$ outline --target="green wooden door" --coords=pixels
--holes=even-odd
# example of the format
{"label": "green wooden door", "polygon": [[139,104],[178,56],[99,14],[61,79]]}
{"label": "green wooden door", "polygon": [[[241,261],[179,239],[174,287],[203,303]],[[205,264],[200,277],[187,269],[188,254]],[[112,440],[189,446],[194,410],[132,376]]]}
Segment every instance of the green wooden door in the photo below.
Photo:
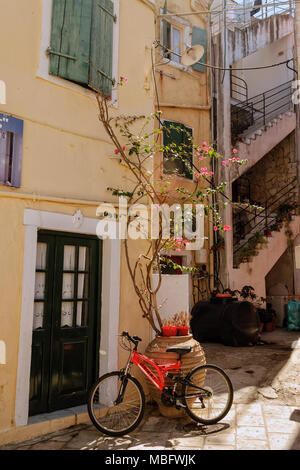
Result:
{"label": "green wooden door", "polygon": [[87,391],[95,377],[98,366],[96,350],[99,349],[100,323],[100,294],[101,242],[95,237],[90,237],[59,233],[41,232],[38,237],[35,294],[31,370],[30,393],[30,415],[52,411],[86,403]]}

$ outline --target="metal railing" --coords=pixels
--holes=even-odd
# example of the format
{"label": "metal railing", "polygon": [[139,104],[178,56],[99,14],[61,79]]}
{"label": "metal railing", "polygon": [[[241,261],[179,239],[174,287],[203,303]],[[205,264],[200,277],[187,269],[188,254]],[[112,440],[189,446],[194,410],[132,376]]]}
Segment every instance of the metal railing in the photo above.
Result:
{"label": "metal railing", "polygon": [[232,66],[230,66],[230,88],[231,98],[235,99],[242,102],[247,101],[248,101],[248,87],[247,82],[243,79],[232,73]]}
{"label": "metal railing", "polygon": [[262,127],[282,113],[293,110],[292,96],[293,92],[292,85],[293,79],[287,82],[235,105],[232,105],[231,110],[231,122],[232,140],[234,141],[250,127],[255,126],[258,128]]}
{"label": "metal railing", "polygon": [[295,177],[286,185],[279,190],[276,195],[268,198],[265,202],[262,209],[254,208],[254,215],[252,215],[249,206],[241,209],[233,215],[233,232],[234,236],[233,247],[233,251],[234,255],[248,244],[249,239],[240,244],[240,242],[250,234],[254,234],[262,231],[269,230],[272,225],[276,222],[278,216],[276,213],[280,207],[286,204],[290,204],[296,201],[295,191],[297,188],[297,177]]}
{"label": "metal railing", "polygon": [[[224,4],[221,0],[214,0],[210,10],[214,11],[211,15],[213,34],[217,34],[227,27],[243,29],[249,26],[254,21],[264,20],[266,18],[276,15],[289,15],[294,16],[295,4],[295,0],[240,0],[234,1],[228,0],[226,6],[226,11],[221,12]],[[219,13],[215,11],[219,9]]]}

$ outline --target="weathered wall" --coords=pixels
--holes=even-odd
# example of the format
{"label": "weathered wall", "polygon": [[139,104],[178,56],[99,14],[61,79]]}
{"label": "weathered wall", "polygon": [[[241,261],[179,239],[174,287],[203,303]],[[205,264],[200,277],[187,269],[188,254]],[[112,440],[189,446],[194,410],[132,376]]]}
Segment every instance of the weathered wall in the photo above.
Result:
{"label": "weathered wall", "polygon": [[295,133],[293,132],[282,141],[246,172],[243,176],[248,179],[250,186],[250,196],[252,201],[255,201],[260,204],[264,204],[266,200],[271,198],[275,199],[279,190],[288,184],[291,180],[297,176],[297,158],[295,148]]}
{"label": "weathered wall", "polygon": [[[0,213],[1,221],[0,254],[0,340],[6,344],[6,364],[0,363],[0,442],[4,443],[17,438],[50,432],[48,422],[42,423],[28,431],[15,425],[15,412],[21,307],[23,287],[23,265],[25,240],[24,209],[33,209],[72,216],[79,208],[84,217],[96,218],[96,209],[100,202],[116,200],[106,188],[118,186],[128,188],[132,185],[125,170],[114,157],[114,149],[98,120],[95,94],[91,91],[62,79],[53,79],[40,74],[40,56],[45,57],[45,51],[49,44],[40,45],[45,22],[51,22],[51,16],[45,19],[43,15],[45,1],[28,0],[24,2],[0,0],[0,28],[2,36],[11,38],[0,51],[0,78],[7,84],[7,103],[1,105],[0,111],[24,120],[24,131],[21,188],[15,189],[0,184]],[[155,36],[153,11],[150,4],[137,0],[122,0],[120,4],[119,53],[117,58],[119,74],[128,77],[128,85],[119,90],[116,104],[110,107],[111,115],[128,114],[150,114],[154,109],[153,104],[152,85],[148,83],[151,76],[150,48]],[[119,327],[143,337],[142,349],[150,339],[150,332],[147,322],[141,318],[141,311],[134,295],[122,251],[121,276],[120,314]],[[51,432],[74,422],[54,420],[51,425]],[[128,28],[128,24],[134,24],[134,28]],[[120,352],[120,364],[124,358]]]}

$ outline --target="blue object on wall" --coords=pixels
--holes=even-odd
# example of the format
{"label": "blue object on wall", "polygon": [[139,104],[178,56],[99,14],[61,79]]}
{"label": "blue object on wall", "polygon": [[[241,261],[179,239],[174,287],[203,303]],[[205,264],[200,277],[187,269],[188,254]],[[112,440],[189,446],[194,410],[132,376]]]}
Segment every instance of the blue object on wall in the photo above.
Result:
{"label": "blue object on wall", "polygon": [[0,113],[0,131],[6,131],[14,133],[21,135],[23,135],[23,120],[22,120],[3,114]]}
{"label": "blue object on wall", "polygon": [[288,302],[287,309],[287,327],[288,331],[296,331],[300,330],[300,302],[296,302],[296,301],[291,300]]}

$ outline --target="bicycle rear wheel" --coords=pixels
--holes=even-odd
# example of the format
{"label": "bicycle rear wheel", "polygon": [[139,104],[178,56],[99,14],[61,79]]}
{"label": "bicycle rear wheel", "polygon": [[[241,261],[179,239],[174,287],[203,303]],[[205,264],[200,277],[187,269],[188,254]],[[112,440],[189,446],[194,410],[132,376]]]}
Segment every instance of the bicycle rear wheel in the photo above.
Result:
{"label": "bicycle rear wheel", "polygon": [[97,429],[106,434],[112,436],[120,436],[129,433],[137,427],[143,418],[145,406],[145,397],[144,392],[139,382],[133,377],[129,375],[125,376],[118,371],[103,375],[92,387],[89,393],[88,404],[88,412],[91,420]]}
{"label": "bicycle rear wheel", "polygon": [[187,374],[186,379],[187,383],[184,385],[183,390],[185,408],[190,417],[196,421],[203,424],[215,424],[225,417],[231,408],[233,400],[233,388],[230,379],[222,369],[213,365],[203,365],[195,368]]}

